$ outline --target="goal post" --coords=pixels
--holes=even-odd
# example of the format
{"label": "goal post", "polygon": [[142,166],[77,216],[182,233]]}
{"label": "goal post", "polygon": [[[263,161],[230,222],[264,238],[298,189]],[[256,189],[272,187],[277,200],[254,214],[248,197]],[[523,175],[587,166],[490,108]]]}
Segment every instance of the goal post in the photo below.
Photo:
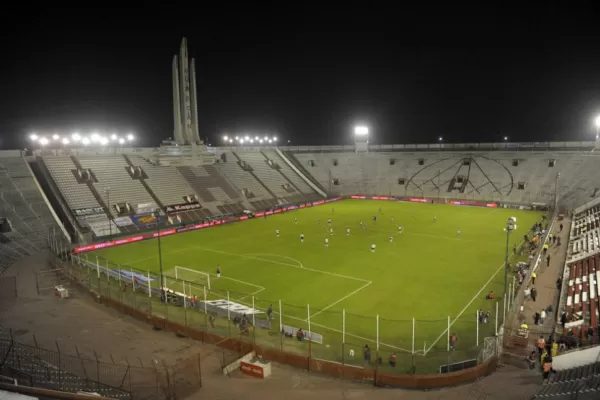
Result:
{"label": "goal post", "polygon": [[182,280],[199,284],[205,286],[209,289],[211,289],[210,274],[192,269],[179,266],[174,266],[175,279]]}

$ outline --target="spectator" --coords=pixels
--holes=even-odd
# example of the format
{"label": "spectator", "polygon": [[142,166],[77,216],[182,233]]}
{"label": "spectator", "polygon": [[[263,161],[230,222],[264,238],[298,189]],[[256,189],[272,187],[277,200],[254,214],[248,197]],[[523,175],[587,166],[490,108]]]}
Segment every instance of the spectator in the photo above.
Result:
{"label": "spectator", "polygon": [[543,308],[540,313],[540,323],[543,324],[545,320],[547,315],[546,316],[546,312]]}
{"label": "spectator", "polygon": [[303,341],[305,337],[304,333],[300,327],[296,333],[296,337],[298,341]]}
{"label": "spectator", "polygon": [[567,316],[566,312],[564,312],[561,314],[561,318],[560,320],[563,331],[564,331],[567,320]]}
{"label": "spectator", "polygon": [[524,295],[526,300],[529,300],[531,296],[531,290],[528,286],[524,291]]}
{"label": "spectator", "polygon": [[562,286],[562,277],[559,277],[556,282],[556,286],[557,290],[561,290]]}
{"label": "spectator", "polygon": [[392,353],[392,355],[390,357],[389,362],[390,366],[395,367],[397,362],[397,358],[396,353]]}
{"label": "spectator", "polygon": [[550,258],[551,260],[550,254],[548,254],[546,260],[547,267],[551,266],[550,265]]}
{"label": "spectator", "polygon": [[215,327],[214,323],[216,318],[215,319],[215,315],[216,314],[212,313],[209,316],[209,321],[211,325],[212,328],[216,328]]}
{"label": "spectator", "polygon": [[537,295],[537,291],[534,286],[533,288],[532,286],[531,293],[531,298],[534,303],[536,300]]}
{"label": "spectator", "polygon": [[520,329],[528,329],[528,324],[527,326],[526,322],[524,322],[520,325]]}
{"label": "spectator", "polygon": [[495,296],[493,291],[490,291],[488,295],[486,297],[487,300],[493,300]]}
{"label": "spectator", "polygon": [[594,330],[592,326],[589,326],[587,332],[588,345],[589,343],[591,345],[594,334]]}
{"label": "spectator", "polygon": [[537,355],[535,351],[532,351],[530,355],[526,358],[526,360],[528,363],[530,369],[534,369],[536,365],[536,361]]}
{"label": "spectator", "polygon": [[542,366],[543,370],[543,379],[546,380],[549,378],[550,373],[552,370],[552,365],[551,361],[549,357],[546,357]]}
{"label": "spectator", "polygon": [[563,224],[561,223],[559,227],[560,227],[559,233],[560,232],[562,232],[563,228]]}
{"label": "spectator", "polygon": [[537,325],[540,323],[540,314],[539,312],[535,312],[534,317],[534,324]]}
{"label": "spectator", "polygon": [[456,349],[457,337],[456,333],[452,333],[454,334],[450,335],[449,341],[450,349],[453,351],[457,350]]}
{"label": "spectator", "polygon": [[535,285],[535,280],[537,276],[537,275],[534,270],[531,275],[532,281],[532,285]]}
{"label": "spectator", "polygon": [[268,307],[267,314],[269,320],[273,320],[273,308],[272,304]]}
{"label": "spectator", "polygon": [[539,352],[540,356],[545,350],[546,345],[546,341],[543,336],[540,336],[537,341],[538,354]]}
{"label": "spectator", "polygon": [[367,343],[364,347],[363,352],[363,357],[366,362],[370,363],[371,359],[371,351]]}

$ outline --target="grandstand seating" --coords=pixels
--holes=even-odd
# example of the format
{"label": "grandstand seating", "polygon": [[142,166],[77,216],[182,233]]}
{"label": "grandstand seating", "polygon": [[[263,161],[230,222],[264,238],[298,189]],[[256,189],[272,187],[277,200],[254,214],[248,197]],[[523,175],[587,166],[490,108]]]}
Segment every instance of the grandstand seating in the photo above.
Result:
{"label": "grandstand seating", "polygon": [[573,216],[569,247],[570,253],[570,260],[575,260],[600,251],[600,206],[596,205],[584,211]]}
{"label": "grandstand seating", "polygon": [[565,370],[559,371],[551,375],[549,379],[540,387],[534,396],[534,399],[543,399],[548,398],[558,400],[568,400],[572,399],[583,400],[595,400],[600,398],[600,362],[594,363]]}
{"label": "grandstand seating", "polygon": [[7,219],[12,227],[11,232],[3,233],[0,242],[0,270],[23,257],[47,248],[49,234],[58,229],[57,225],[36,185],[24,158],[17,157],[15,158],[0,158],[0,208],[2,217]]}
{"label": "grandstand seating", "polygon": [[281,158],[277,151],[268,149],[261,152],[266,158],[268,160],[272,160],[279,166],[279,170],[284,177],[306,198],[311,200],[315,200],[319,198],[318,194],[289,166],[287,162]]}
{"label": "grandstand seating", "polygon": [[[138,205],[143,204],[156,203],[150,194],[138,179],[133,179],[127,171],[128,164],[126,160],[123,156],[95,156],[93,157],[86,156],[77,158],[83,168],[91,169],[97,180],[93,185],[98,193],[107,205],[109,200],[111,204],[129,203],[133,208],[137,210]],[[111,209],[111,214],[114,214]]]}
{"label": "grandstand seating", "polygon": [[292,153],[297,161],[323,186],[335,194],[368,194],[402,196],[418,196],[466,199],[499,200],[524,204],[539,203],[552,204],[555,195],[556,175],[560,173],[558,194],[562,204],[568,207],[575,207],[590,200],[600,186],[600,174],[595,173],[600,169],[600,154],[587,152],[538,152],[528,153],[504,151],[493,152],[423,151],[407,152],[372,152],[368,153],[336,152],[311,153],[303,152]]}
{"label": "grandstand seating", "polygon": [[303,197],[280,172],[268,164],[268,160],[261,152],[247,151],[241,151],[234,153],[241,160],[249,164],[257,178],[266,185],[269,190],[276,196],[287,200],[289,198]]}
{"label": "grandstand seating", "polygon": [[576,261],[568,264],[568,285],[565,309],[569,323],[564,333],[569,330],[573,331],[575,337],[581,337],[584,342],[588,343],[588,327],[591,327],[594,333],[591,339],[593,343],[598,343],[598,326],[600,306],[599,300],[600,288],[600,255],[596,254]]}

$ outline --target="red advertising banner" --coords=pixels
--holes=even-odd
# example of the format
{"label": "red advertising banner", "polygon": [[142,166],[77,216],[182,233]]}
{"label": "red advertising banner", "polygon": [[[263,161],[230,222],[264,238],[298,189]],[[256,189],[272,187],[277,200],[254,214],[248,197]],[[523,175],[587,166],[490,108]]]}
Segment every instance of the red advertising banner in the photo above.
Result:
{"label": "red advertising banner", "polygon": [[248,363],[242,361],[240,367],[241,372],[242,372],[248,375],[259,378],[264,378],[264,372],[263,368],[257,365]]}

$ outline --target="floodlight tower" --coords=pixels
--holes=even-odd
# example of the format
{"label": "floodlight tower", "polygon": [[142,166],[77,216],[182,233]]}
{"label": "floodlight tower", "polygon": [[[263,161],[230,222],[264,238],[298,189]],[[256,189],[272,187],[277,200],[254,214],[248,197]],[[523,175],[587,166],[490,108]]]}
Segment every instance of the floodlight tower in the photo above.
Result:
{"label": "floodlight tower", "polygon": [[509,254],[509,242],[510,234],[512,231],[517,229],[516,221],[516,217],[510,217],[507,221],[506,228],[505,226],[506,238],[505,258],[504,273],[504,298],[507,299],[508,289],[508,276]]}
{"label": "floodlight tower", "polygon": [[364,125],[358,125],[354,127],[354,133],[355,149],[356,153],[363,152],[368,152],[369,134],[369,128]]}

